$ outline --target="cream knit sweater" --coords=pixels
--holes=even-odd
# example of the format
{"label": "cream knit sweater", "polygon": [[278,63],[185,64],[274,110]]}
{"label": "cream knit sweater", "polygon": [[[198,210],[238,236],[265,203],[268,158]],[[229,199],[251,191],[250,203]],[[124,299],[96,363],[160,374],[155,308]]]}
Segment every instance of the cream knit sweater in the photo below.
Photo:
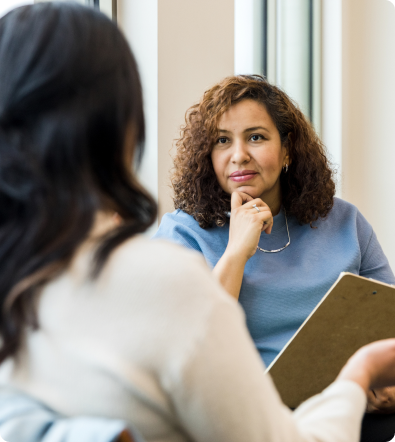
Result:
{"label": "cream knit sweater", "polygon": [[203,442],[275,442],[284,441],[357,442],[366,399],[363,390],[351,381],[336,382],[322,394],[305,403],[294,414],[283,406],[246,329],[243,312],[236,302],[214,281],[201,256],[160,240],[150,241],[142,237],[136,237],[124,243],[114,251],[98,278],[93,281],[88,278],[93,247],[87,244],[80,249],[68,271],[46,286],[39,299],[38,310],[40,330],[26,333],[26,340],[17,357],[4,363],[0,368],[0,383],[10,384],[39,399],[54,409],[67,415],[93,415],[125,419],[134,425],[149,442],[199,441]]}

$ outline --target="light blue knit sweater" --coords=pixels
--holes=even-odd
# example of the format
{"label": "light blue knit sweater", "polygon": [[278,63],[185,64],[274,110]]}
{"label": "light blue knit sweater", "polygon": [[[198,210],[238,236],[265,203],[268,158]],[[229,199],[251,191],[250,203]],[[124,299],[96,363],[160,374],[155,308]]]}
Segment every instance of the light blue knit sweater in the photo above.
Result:
{"label": "light blue knit sweater", "polygon": [[[326,218],[313,224],[318,228],[313,229],[308,225],[300,226],[294,217],[288,217],[288,221],[291,243],[289,247],[278,253],[271,254],[258,251],[246,264],[239,300],[247,315],[247,326],[264,362],[268,366],[336,280],[341,272],[349,272],[395,285],[395,278],[373,230],[371,226],[355,206],[335,197],[334,207]],[[202,253],[210,266],[214,267],[224,252],[228,242],[229,226],[201,229],[193,217],[177,209],[176,211],[163,217],[160,227],[154,237],[165,238]],[[274,219],[274,225],[271,235],[262,233],[259,246],[267,250],[282,248],[288,241],[284,214],[282,210]]]}

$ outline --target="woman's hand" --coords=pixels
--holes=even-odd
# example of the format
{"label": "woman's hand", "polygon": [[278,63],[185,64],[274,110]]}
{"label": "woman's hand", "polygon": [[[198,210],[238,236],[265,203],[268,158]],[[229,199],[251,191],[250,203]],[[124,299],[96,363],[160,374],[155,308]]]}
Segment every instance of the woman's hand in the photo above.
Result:
{"label": "woman's hand", "polygon": [[[260,199],[254,199],[249,195],[245,193],[236,191],[232,193],[231,200],[231,213],[229,238],[227,247],[223,255],[213,270],[213,273],[227,292],[238,300],[243,277],[245,264],[255,253],[262,230],[270,234],[273,224],[273,217],[269,207]],[[259,211],[254,208],[255,204]]]}
{"label": "woman's hand", "polygon": [[[344,379],[351,380],[359,384],[365,390],[367,395],[369,395],[369,390],[381,391],[377,389],[382,389],[391,385],[395,385],[395,339],[386,339],[369,344],[358,350],[348,361],[341,371],[337,379]],[[394,389],[390,388],[391,392],[393,395]]]}
{"label": "woman's hand", "polygon": [[395,387],[393,386],[373,390],[369,390],[368,395],[367,412],[371,413],[392,414],[395,413]]}
{"label": "woman's hand", "polygon": [[[270,208],[259,198],[254,199],[249,195],[239,191],[234,191],[231,197],[231,214],[228,246],[225,253],[236,255],[245,262],[255,254],[258,244],[261,232],[271,233],[273,222],[273,217]],[[254,206],[255,204],[259,211]]]}

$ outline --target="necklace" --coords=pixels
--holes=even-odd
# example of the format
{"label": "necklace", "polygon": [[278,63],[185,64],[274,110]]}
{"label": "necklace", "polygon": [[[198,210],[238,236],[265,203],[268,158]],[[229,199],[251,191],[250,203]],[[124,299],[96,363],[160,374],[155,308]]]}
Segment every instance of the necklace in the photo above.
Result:
{"label": "necklace", "polygon": [[258,246],[257,247],[258,250],[265,253],[276,253],[280,252],[289,246],[291,242],[290,237],[288,225],[286,213],[285,209],[283,209],[286,223],[287,232],[288,236],[288,240],[287,244],[283,247],[279,249],[273,250],[267,250],[263,249]]}

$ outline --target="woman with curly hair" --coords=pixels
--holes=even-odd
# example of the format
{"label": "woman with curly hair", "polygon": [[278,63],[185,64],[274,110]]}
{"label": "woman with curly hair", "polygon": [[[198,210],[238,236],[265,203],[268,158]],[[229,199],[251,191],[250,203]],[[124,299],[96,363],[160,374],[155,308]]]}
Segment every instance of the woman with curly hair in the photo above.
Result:
{"label": "woman with curly hair", "polygon": [[225,289],[240,302],[246,313],[248,328],[265,364],[269,365],[336,280],[341,272],[348,272],[394,284],[395,278],[372,228],[355,206],[335,197],[335,185],[331,168],[323,144],[309,122],[294,102],[280,89],[270,84],[261,76],[230,76],[205,92],[202,100],[187,111],[186,122],[178,141],[172,180],[176,212],[164,216],[156,236],[168,238],[203,253],[206,260]]}

